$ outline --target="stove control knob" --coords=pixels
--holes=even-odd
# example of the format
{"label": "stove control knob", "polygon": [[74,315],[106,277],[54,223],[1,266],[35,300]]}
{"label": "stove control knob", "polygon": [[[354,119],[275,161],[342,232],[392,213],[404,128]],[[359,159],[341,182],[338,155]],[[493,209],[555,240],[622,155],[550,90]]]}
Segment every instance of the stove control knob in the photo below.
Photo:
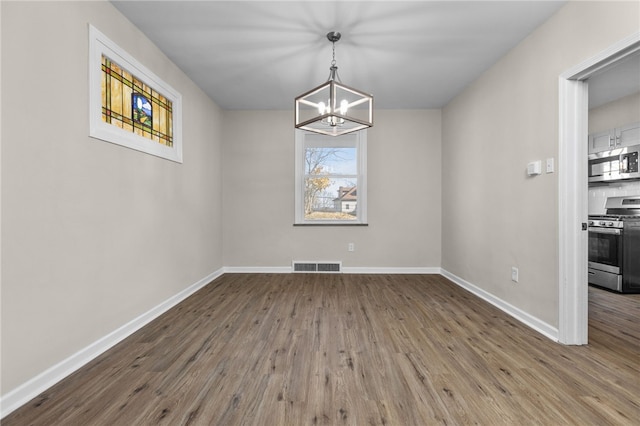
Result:
{"label": "stove control knob", "polygon": [[589,226],[593,226],[594,225],[594,221],[589,221],[588,224]]}
{"label": "stove control knob", "polygon": [[613,222],[609,222],[608,221],[607,226],[612,227],[613,227],[614,223]]}
{"label": "stove control knob", "polygon": [[599,224],[601,226],[606,226],[606,222],[602,221],[600,221]]}

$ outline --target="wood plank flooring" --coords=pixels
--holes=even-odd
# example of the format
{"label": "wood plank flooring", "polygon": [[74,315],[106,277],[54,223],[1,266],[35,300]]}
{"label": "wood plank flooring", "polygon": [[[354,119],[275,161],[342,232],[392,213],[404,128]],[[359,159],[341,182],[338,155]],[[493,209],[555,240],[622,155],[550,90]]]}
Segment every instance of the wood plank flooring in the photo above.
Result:
{"label": "wood plank flooring", "polygon": [[579,347],[557,345],[438,275],[226,274],[98,358],[2,420],[3,426],[22,425],[423,425],[439,424],[524,425],[637,425],[640,421],[640,295],[620,295],[590,288],[590,345]]}

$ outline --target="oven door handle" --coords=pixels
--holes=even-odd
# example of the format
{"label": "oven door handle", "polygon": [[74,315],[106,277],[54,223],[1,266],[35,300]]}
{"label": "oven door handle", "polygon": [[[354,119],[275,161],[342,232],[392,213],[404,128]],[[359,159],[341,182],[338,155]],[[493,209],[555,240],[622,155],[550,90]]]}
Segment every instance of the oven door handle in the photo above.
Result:
{"label": "oven door handle", "polygon": [[597,233],[605,234],[620,235],[622,231],[618,228],[605,228],[593,227],[589,227],[588,231],[590,232]]}

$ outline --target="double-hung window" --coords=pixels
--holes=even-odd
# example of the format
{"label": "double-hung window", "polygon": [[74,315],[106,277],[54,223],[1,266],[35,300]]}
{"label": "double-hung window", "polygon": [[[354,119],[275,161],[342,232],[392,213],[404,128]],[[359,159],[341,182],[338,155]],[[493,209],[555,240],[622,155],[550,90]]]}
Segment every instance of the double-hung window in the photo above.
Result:
{"label": "double-hung window", "polygon": [[295,153],[295,225],[361,225],[367,223],[366,188],[366,130],[335,137],[296,130]]}

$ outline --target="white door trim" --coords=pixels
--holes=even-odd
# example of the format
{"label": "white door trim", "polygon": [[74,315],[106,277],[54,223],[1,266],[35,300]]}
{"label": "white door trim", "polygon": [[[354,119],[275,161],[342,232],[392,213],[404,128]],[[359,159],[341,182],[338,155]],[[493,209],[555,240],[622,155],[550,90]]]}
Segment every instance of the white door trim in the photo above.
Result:
{"label": "white door trim", "polygon": [[559,78],[559,150],[558,154],[559,214],[559,322],[558,327],[559,341],[564,344],[579,345],[588,343],[587,237],[587,232],[582,230],[582,224],[587,222],[588,208],[587,165],[588,109],[588,78],[630,55],[640,52],[640,31],[614,44],[593,57],[573,67],[561,74]]}
{"label": "white door trim", "polygon": [[559,146],[558,161],[559,196],[559,313],[558,336],[559,342],[566,344],[587,344],[587,310],[587,233],[582,230],[582,223],[587,221],[587,172],[586,161],[579,161],[580,158],[587,159],[588,87],[586,82],[578,80],[570,80],[561,76],[559,84],[560,92]]}

